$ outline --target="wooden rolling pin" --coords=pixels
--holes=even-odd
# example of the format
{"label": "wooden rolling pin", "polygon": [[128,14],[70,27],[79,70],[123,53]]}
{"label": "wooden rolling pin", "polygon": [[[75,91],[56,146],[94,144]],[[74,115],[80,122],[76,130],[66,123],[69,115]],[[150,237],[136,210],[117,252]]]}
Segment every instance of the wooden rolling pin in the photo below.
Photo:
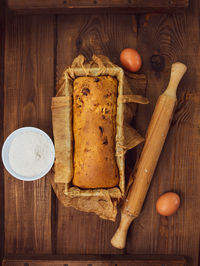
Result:
{"label": "wooden rolling pin", "polygon": [[162,95],[159,96],[154,112],[147,131],[145,143],[139,160],[137,164],[134,173],[134,181],[128,193],[128,195],[123,205],[121,213],[121,221],[119,227],[111,240],[111,244],[115,247],[121,249],[125,247],[128,229],[132,221],[139,215],[149,187],[156,166],[163,146],[169,129],[176,101],[176,91],[179,83],[185,72],[187,68],[185,65],[179,62],[175,62],[177,63],[172,64],[170,80],[167,88]]}

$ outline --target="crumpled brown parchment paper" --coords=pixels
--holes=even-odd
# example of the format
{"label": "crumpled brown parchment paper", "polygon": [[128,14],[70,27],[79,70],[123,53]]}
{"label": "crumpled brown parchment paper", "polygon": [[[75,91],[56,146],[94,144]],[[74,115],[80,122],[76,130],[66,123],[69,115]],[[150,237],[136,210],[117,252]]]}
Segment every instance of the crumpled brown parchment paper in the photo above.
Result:
{"label": "crumpled brown parchment paper", "polygon": [[[71,206],[81,211],[90,212],[94,212],[102,218],[111,220],[115,220],[117,213],[117,203],[124,197],[125,191],[125,153],[130,149],[134,148],[144,140],[134,128],[130,126],[135,110],[135,103],[140,103],[144,104],[149,103],[147,99],[139,95],[134,95],[124,75],[124,71],[118,66],[114,64],[106,57],[93,55],[92,60],[88,63],[83,55],[79,55],[72,63],[72,65],[64,70],[63,74],[57,85],[56,92],[56,96],[52,98],[52,115],[53,131],[56,157],[54,165],[54,171],[51,172],[50,179],[52,186],[59,200],[67,207]],[[72,106],[73,84],[73,80],[81,76],[99,76],[106,75],[114,76],[118,81],[118,94],[117,105],[116,128],[116,159],[119,170],[120,178],[119,187],[104,189],[92,189],[84,190],[74,186],[70,183],[73,177],[73,157]],[[131,105],[126,103],[132,103]]]}

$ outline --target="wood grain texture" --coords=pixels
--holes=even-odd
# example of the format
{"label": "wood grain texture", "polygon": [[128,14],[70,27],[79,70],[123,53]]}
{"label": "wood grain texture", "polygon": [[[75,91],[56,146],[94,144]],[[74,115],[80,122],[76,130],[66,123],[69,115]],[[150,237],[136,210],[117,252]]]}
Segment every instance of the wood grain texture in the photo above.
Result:
{"label": "wood grain texture", "polygon": [[[139,33],[137,46],[143,57],[144,66],[143,70],[147,73],[148,79],[147,96],[151,101],[150,105],[145,107],[141,113],[139,109],[137,125],[143,133],[149,121],[158,95],[166,88],[169,76],[169,71],[172,63],[179,60],[188,66],[188,71],[179,86],[178,93],[178,102],[170,131],[158,164],[148,196],[141,215],[134,223],[129,233],[127,251],[132,253],[145,252],[148,250],[152,253],[179,254],[186,254],[189,258],[189,265],[198,265],[199,245],[199,217],[200,219],[199,205],[200,201],[198,196],[200,192],[198,155],[200,139],[199,128],[198,130],[200,117],[199,108],[200,104],[199,89],[198,85],[200,77],[199,72],[199,24],[198,20],[199,12],[199,8],[198,1],[193,0],[191,3],[190,9],[185,13],[173,15],[148,15],[140,17]],[[181,197],[181,208],[173,217],[163,217],[156,214],[155,206],[156,200],[161,194],[168,191],[173,191],[178,192]]]}
{"label": "wood grain texture", "polygon": [[[6,23],[5,58],[4,108],[4,137],[6,138],[11,132],[20,127],[27,126],[33,126],[38,127],[51,135],[51,116],[50,103],[54,88],[54,69],[53,65],[54,51],[54,17],[33,17],[14,16],[8,15]],[[51,253],[51,187],[46,177],[33,182],[22,182],[10,176],[5,170],[4,175],[5,179],[5,255],[10,253],[17,254],[24,253],[28,254],[37,253]]]}
{"label": "wood grain texture", "polygon": [[[122,49],[131,44],[133,48],[136,43],[137,30],[135,17],[108,15],[101,16],[99,15],[94,15],[92,16],[62,16],[58,17],[57,28],[57,77],[59,78],[62,72],[66,66],[71,64],[72,60],[78,55],[83,54],[88,60],[94,53],[98,55],[103,54],[111,58],[114,63],[119,63],[119,54]],[[83,254],[108,254],[123,253],[113,248],[110,243],[110,239],[117,225],[110,221],[101,220],[95,214],[82,213],[70,208],[65,208],[59,203],[58,210],[57,246],[57,253],[61,254],[65,253],[72,254],[76,253]],[[120,18],[121,23],[118,22]]]}
{"label": "wood grain texture", "polygon": [[[144,92],[150,100],[150,104],[138,106],[137,116],[134,122],[140,133],[144,136],[158,96],[167,86],[171,64],[178,59],[188,66],[187,74],[181,83],[178,92],[178,104],[169,134],[140,217],[136,219],[129,232],[126,250],[119,251],[110,245],[110,240],[117,228],[119,221],[119,215],[116,223],[99,219],[96,215],[84,213],[60,205],[45,178],[35,182],[25,183],[16,180],[4,171],[5,187],[5,254],[47,254],[56,253],[60,256],[64,254],[118,254],[122,253],[159,254],[183,254],[187,256],[189,261],[188,265],[194,266],[198,265],[199,243],[199,195],[200,191],[199,176],[199,141],[200,101],[199,84],[200,78],[199,41],[199,5],[198,0],[191,0],[190,8],[182,13],[171,15],[156,14],[136,16],[103,14],[58,16],[56,24],[52,16],[16,16],[10,15],[7,20],[5,48],[4,91],[4,130],[1,134],[5,139],[12,131],[21,126],[30,125],[40,127],[51,135],[51,117],[49,108],[55,85],[55,71],[58,80],[66,65],[70,65],[75,56],[82,53],[89,59],[93,53],[106,55],[115,63],[120,65],[119,54],[122,49],[128,47],[137,47],[143,58],[143,65],[142,70],[148,77],[147,87]],[[155,203],[158,196],[167,191],[177,191],[181,197],[181,206],[177,214],[168,218],[157,215],[155,209]],[[129,151],[128,156],[130,169],[133,165],[133,153]],[[0,89],[1,119],[3,93]],[[4,79],[0,78],[0,88]],[[141,145],[138,149],[138,155],[141,150]],[[1,47],[4,42],[1,37]],[[2,52],[0,61],[2,66]]]}
{"label": "wood grain texture", "polygon": [[138,266],[182,266],[186,265],[186,260],[184,257],[178,256],[156,255],[158,256],[152,255],[147,255],[130,255],[106,256],[82,255],[68,256],[64,258],[60,259],[54,257],[47,259],[24,259],[26,258],[18,259],[5,259],[3,262],[3,266],[41,266],[39,265],[58,266],[86,266],[92,265],[93,266]]}
{"label": "wood grain texture", "polygon": [[189,0],[174,0],[170,1],[166,0],[158,1],[160,0],[151,0],[147,1],[143,0],[129,0],[125,1],[119,0],[100,0],[102,1],[94,0],[75,0],[71,1],[67,0],[52,0],[48,1],[34,0],[23,0],[19,1],[15,0],[8,0],[8,7],[13,10],[20,12],[37,12],[41,13],[45,12],[62,13],[69,13],[77,11],[81,14],[84,11],[88,12],[90,8],[90,12],[95,10],[99,12],[105,12],[109,10],[109,12],[123,12],[127,13],[136,12],[142,13],[140,12],[155,11],[170,11],[188,7]]}
{"label": "wood grain texture", "polygon": [[[0,147],[2,147],[4,138],[3,129],[4,103],[4,55],[4,51],[5,31],[5,2],[2,0],[0,2],[0,37],[1,35],[0,42]],[[1,160],[0,165],[0,237],[1,235],[0,242],[0,265],[3,258],[4,252],[4,188],[3,169],[3,165]]]}

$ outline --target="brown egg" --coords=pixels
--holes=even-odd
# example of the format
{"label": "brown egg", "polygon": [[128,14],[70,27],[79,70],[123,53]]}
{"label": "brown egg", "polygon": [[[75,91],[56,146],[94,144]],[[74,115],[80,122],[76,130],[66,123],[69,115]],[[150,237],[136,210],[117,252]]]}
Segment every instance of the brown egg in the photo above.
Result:
{"label": "brown egg", "polygon": [[156,203],[156,209],[159,214],[165,216],[170,216],[174,214],[176,212],[180,205],[180,199],[179,195],[173,192],[169,192],[164,194],[159,197]]}
{"label": "brown egg", "polygon": [[123,67],[127,70],[131,72],[136,72],[141,68],[142,62],[141,57],[138,52],[134,49],[130,48],[127,48],[123,50],[120,55],[120,61]]}

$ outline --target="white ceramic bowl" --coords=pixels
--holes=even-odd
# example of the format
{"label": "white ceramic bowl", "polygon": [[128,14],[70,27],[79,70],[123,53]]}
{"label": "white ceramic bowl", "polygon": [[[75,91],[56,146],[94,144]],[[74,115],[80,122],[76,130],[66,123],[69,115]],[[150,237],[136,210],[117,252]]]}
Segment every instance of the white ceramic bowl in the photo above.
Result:
{"label": "white ceramic bowl", "polygon": [[[37,128],[33,127],[24,127],[16,130],[9,135],[5,141],[2,148],[2,160],[5,167],[8,172],[13,176],[20,180],[27,181],[31,181],[36,180],[46,175],[50,170],[53,165],[55,157],[55,151],[53,143],[50,137],[43,131]],[[50,150],[49,148],[50,158],[52,159],[50,159],[46,168],[45,171],[44,171],[39,174],[35,176],[29,177],[23,176],[15,172],[12,168],[9,161],[9,151],[11,144],[15,137],[25,132],[36,132],[40,134],[46,138],[50,145],[49,144]]]}

